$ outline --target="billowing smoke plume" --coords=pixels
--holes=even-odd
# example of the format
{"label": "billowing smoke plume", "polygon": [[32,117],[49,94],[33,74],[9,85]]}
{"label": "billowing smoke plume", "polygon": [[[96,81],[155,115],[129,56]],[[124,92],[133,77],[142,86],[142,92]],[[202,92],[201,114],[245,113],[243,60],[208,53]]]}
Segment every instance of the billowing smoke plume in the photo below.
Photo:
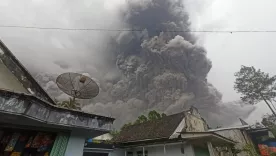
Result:
{"label": "billowing smoke plume", "polygon": [[[130,29],[142,31],[124,31],[120,32],[112,39],[108,56],[112,56],[113,65],[116,65],[121,74],[120,77],[107,73],[105,79],[101,79],[101,94],[93,101],[94,103],[86,106],[82,109],[85,111],[100,113],[116,117],[119,126],[124,122],[132,120],[142,113],[152,109],[170,114],[179,112],[184,110],[191,106],[196,106],[212,125],[216,124],[219,125],[223,119],[223,124],[229,124],[236,120],[242,111],[237,111],[239,106],[235,105],[227,106],[221,104],[221,100],[222,96],[212,85],[208,83],[206,77],[212,66],[211,62],[206,56],[206,52],[204,48],[196,44],[196,39],[190,32],[189,16],[185,10],[184,6],[181,0],[129,0],[126,5],[126,9],[121,13],[122,20]],[[247,111],[251,112],[252,110],[250,106]],[[247,116],[250,113],[247,113],[243,116]]]}
{"label": "billowing smoke plume", "polygon": [[[206,118],[210,125],[227,125],[232,123],[237,120],[237,117],[247,117],[253,111],[252,107],[246,107],[242,108],[238,105],[225,105],[221,103],[222,96],[207,80],[207,75],[212,66],[211,62],[206,56],[206,50],[202,47],[196,44],[196,38],[190,31],[189,17],[181,0],[128,0],[121,12],[120,17],[125,26],[123,26],[136,31],[119,31],[102,44],[108,47],[101,52],[104,54],[100,60],[95,66],[98,68],[90,67],[77,72],[88,72],[97,81],[100,86],[100,94],[92,100],[84,103],[83,111],[115,117],[117,119],[115,123],[116,127],[120,127],[125,122],[131,121],[141,114],[153,109],[170,114],[179,112],[184,110],[191,106],[197,107],[203,116]],[[43,87],[59,100],[66,98],[55,86],[54,79],[57,75],[40,75],[36,78],[43,84]],[[71,67],[67,64],[60,61],[54,63],[66,70]]]}

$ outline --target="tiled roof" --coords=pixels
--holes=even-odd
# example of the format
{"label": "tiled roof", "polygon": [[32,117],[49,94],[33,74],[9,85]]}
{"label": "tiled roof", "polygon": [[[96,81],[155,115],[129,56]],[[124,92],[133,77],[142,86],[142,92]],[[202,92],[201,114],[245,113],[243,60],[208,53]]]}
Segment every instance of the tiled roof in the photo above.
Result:
{"label": "tiled roof", "polygon": [[135,142],[147,140],[161,139],[168,138],[171,136],[185,116],[185,112],[181,112],[181,113],[170,115],[157,120],[148,121],[140,124],[136,124],[128,127],[122,130],[119,135],[114,138],[113,139],[114,142],[119,143]]}

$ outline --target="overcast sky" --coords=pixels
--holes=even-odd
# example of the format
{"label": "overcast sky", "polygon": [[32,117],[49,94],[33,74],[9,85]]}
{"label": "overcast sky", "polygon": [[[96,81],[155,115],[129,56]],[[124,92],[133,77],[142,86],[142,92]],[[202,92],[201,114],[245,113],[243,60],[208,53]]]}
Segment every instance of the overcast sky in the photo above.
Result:
{"label": "overcast sky", "polygon": [[[91,62],[96,61],[97,49],[104,48],[104,45],[96,45],[105,39],[99,32],[58,31],[11,28],[0,28],[0,37],[23,63],[31,70],[39,70],[45,72],[62,72],[62,70],[55,66],[54,62],[62,60],[70,63],[71,69],[78,69],[83,67],[82,62],[89,61]],[[15,25],[28,26],[51,27],[82,28],[116,28],[119,24],[116,20],[115,10],[123,4],[122,0],[81,0],[77,1],[61,0],[0,0],[0,25]],[[208,56],[213,63],[213,68],[209,74],[208,78],[219,91],[223,93],[223,100],[227,102],[239,99],[239,95],[233,90],[234,72],[238,71],[241,65],[254,66],[272,74],[276,74],[275,60],[276,52],[275,54],[276,46],[275,41],[276,33],[236,33],[197,33],[200,39],[199,43],[204,45],[208,52]],[[186,3],[191,16],[192,25],[194,30],[228,30],[232,31],[239,30],[276,30],[276,0],[214,0],[210,1],[206,0],[187,0]],[[268,111],[267,106],[260,104],[255,112],[253,120],[250,116],[250,121],[255,120]],[[88,54],[96,57],[91,57],[87,60]]]}

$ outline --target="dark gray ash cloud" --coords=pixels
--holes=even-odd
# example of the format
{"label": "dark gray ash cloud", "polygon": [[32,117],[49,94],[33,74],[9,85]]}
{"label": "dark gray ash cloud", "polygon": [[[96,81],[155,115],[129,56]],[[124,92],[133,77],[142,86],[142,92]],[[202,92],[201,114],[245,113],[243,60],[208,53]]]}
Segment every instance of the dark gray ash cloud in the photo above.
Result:
{"label": "dark gray ash cloud", "polygon": [[[141,114],[153,109],[170,114],[182,111],[193,105],[197,107],[211,125],[230,125],[239,117],[247,117],[254,109],[248,105],[241,109],[239,104],[222,104],[222,94],[208,82],[207,76],[213,64],[207,57],[207,51],[197,42],[198,38],[190,32],[178,32],[182,30],[189,31],[191,27],[188,11],[185,7],[187,0],[183,4],[182,0],[128,0],[124,3],[109,13],[97,10],[97,4],[74,2],[66,3],[62,1],[58,2],[48,1],[48,7],[39,2],[29,4],[33,10],[38,12],[34,20],[18,21],[31,26],[35,20],[44,26],[55,27],[57,23],[62,27],[73,27],[84,28],[91,27],[111,29],[135,29],[144,30],[141,32],[137,31],[131,32],[127,31],[117,32],[65,32],[30,30],[17,30],[13,33],[20,33],[14,38],[7,34],[11,32],[0,31],[11,48],[33,74],[43,87],[54,97],[60,101],[69,98],[59,90],[55,84],[55,78],[61,73],[70,71],[84,73],[91,76],[100,85],[100,93],[98,97],[88,101],[82,101],[84,111],[115,117],[116,121],[116,127],[120,127],[123,123],[131,121]],[[52,9],[49,14],[45,15],[46,9]],[[28,17],[34,16],[29,10]],[[59,17],[51,19],[51,14]],[[49,7],[56,2],[55,8]],[[74,8],[81,8],[82,12]],[[39,9],[44,10],[39,13]],[[45,18],[40,20],[40,16]]]}
{"label": "dark gray ash cloud", "polygon": [[190,30],[189,14],[185,10],[185,8],[181,0],[145,0],[141,1],[129,0],[126,4],[125,10],[121,11],[121,20],[131,29],[145,30],[142,32],[121,32],[111,39],[111,51],[107,51],[113,58],[113,64],[117,66],[121,75],[117,82],[111,82],[103,80],[102,84],[106,84],[107,86],[102,86],[101,95],[95,99],[93,104],[84,107],[83,110],[93,112],[100,112],[106,115],[111,115],[117,118],[117,124],[120,125],[124,122],[133,120],[139,115],[153,109],[170,114],[182,111],[193,105],[199,108],[200,111],[207,119],[211,125],[230,124],[237,120],[237,116],[247,117],[253,109],[252,107],[244,108],[244,110],[239,110],[240,106],[236,105],[227,106],[223,105],[221,101],[222,95],[207,81],[206,77],[212,66],[211,61],[206,57],[207,51],[201,46],[196,44],[196,37],[192,34],[188,32],[167,32],[170,31]]}

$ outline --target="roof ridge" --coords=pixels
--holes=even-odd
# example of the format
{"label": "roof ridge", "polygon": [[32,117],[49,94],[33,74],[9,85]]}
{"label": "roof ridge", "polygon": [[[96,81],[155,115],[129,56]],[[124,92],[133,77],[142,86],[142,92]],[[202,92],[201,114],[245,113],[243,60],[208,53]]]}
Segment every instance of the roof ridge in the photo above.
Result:
{"label": "roof ridge", "polygon": [[136,123],[135,125],[135,123],[131,125],[130,124],[127,128],[134,126],[138,126],[139,125],[148,123],[153,122],[159,121],[160,120],[164,120],[166,118],[174,116],[179,115],[186,112],[187,111],[183,111],[181,112],[169,115],[164,116],[158,119],[151,120],[147,120],[147,121],[140,123]]}
{"label": "roof ridge", "polygon": [[[158,138],[169,138],[173,133],[185,116],[185,112],[181,112],[174,114],[163,117],[159,119],[154,120],[150,120],[142,123],[130,125],[123,129],[122,130],[119,135],[114,138],[115,143],[116,142],[133,141],[135,142],[139,140],[149,139]],[[136,133],[135,134],[135,135],[132,134]]]}
{"label": "roof ridge", "polygon": [[[31,81],[31,83],[35,85],[38,89],[39,94],[42,94],[47,100],[48,101],[54,104],[56,103],[54,101],[49,95],[40,85],[30,73],[21,63],[9,49],[0,39],[0,49],[3,51],[4,55],[10,59],[10,62],[12,62],[18,66],[21,71],[22,71],[24,76],[30,81]],[[0,58],[4,64],[13,74],[18,80],[19,82],[23,84],[24,88],[30,92],[29,89],[33,90],[34,89],[30,87],[32,86],[27,87],[26,84],[24,84],[22,79],[18,78],[18,76],[9,68],[11,67],[7,65],[7,60],[6,60],[1,57]],[[36,92],[35,94],[37,94]]]}

